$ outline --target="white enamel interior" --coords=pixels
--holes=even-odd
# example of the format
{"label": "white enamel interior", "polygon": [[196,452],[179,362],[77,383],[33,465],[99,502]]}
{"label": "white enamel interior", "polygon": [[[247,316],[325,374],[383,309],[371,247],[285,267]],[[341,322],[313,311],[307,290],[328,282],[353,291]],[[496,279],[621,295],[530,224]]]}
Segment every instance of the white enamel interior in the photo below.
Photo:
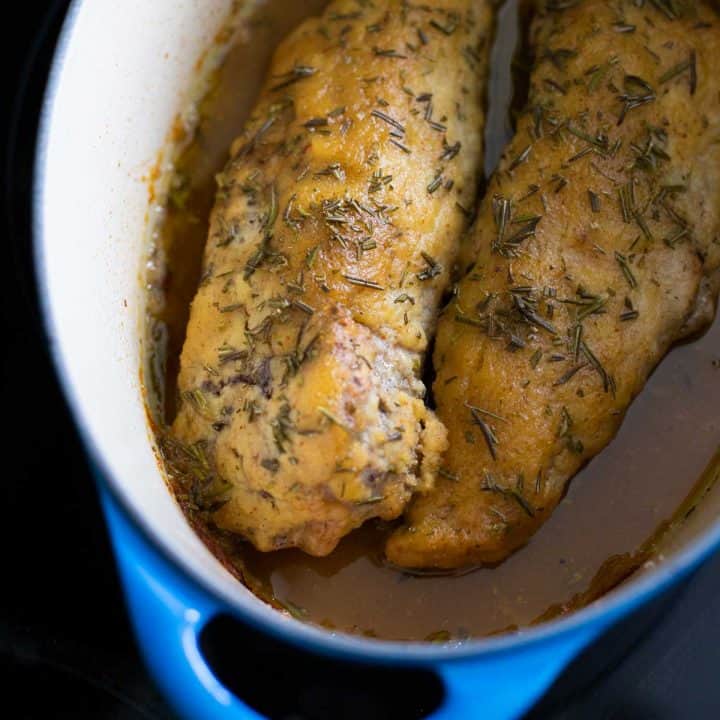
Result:
{"label": "white enamel interior", "polygon": [[718,541],[719,493],[696,514],[680,553],[573,618],[558,621],[522,634],[521,638],[493,638],[452,649],[374,641],[333,635],[286,618],[264,605],[228,574],[193,533],[167,489],[157,465],[146,419],[139,379],[140,355],[141,261],[149,208],[147,176],[164,144],[173,119],[183,106],[195,63],[223,21],[233,0],[122,0],[91,0],[75,3],[65,27],[49,88],[38,159],[36,210],[39,276],[50,336],[63,383],[90,450],[110,482],[140,523],[178,563],[214,592],[270,629],[281,630],[298,638],[373,655],[381,651],[416,658],[456,655],[508,646],[572,627],[635,594],[649,592],[653,582],[688,564]]}
{"label": "white enamel interior", "polygon": [[235,595],[250,597],[249,591],[232,579],[191,530],[160,475],[143,404],[139,376],[142,303],[142,262],[150,205],[147,179],[167,138],[173,119],[186,103],[195,63],[224,20],[232,0],[155,2],[143,0],[94,0],[74,6],[67,28],[49,114],[41,217],[46,288],[54,335],[63,364],[64,379],[72,389],[72,401],[104,470],[121,483],[125,501],[162,533],[168,544],[194,567],[224,583],[231,583]]}

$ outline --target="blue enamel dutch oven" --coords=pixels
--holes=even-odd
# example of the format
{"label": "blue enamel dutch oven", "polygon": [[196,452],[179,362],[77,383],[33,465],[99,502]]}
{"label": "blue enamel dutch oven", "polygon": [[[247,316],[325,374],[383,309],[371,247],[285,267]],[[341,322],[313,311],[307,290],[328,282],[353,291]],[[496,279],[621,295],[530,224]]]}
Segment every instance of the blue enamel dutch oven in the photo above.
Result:
{"label": "blue enamel dutch oven", "polygon": [[661,558],[616,590],[575,614],[509,635],[445,645],[380,641],[330,632],[282,615],[256,598],[220,565],[189,527],[167,489],[156,460],[152,435],[148,427],[139,368],[142,354],[143,266],[155,260],[145,256],[147,222],[157,210],[148,197],[147,174],[163,158],[160,152],[176,114],[187,106],[189,79],[210,60],[202,54],[223,22],[232,0],[184,0],[164,1],[127,0],[121,3],[76,1],[71,7],[60,40],[47,91],[38,146],[35,195],[36,262],[49,339],[61,381],[93,463],[135,631],[151,672],[182,717],[240,720],[260,717],[217,680],[198,647],[198,633],[217,613],[229,614],[258,630],[306,650],[341,659],[387,666],[431,669],[441,677],[446,689],[444,703],[431,717],[503,720],[519,717],[540,697],[571,659],[610,626],[684,577],[720,545],[720,492],[711,492]]}

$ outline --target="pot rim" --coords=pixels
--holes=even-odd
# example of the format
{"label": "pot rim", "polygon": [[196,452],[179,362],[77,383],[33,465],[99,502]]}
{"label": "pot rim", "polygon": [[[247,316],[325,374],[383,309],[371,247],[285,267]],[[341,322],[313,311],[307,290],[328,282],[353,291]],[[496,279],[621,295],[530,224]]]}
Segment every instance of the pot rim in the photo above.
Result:
{"label": "pot rim", "polygon": [[43,322],[52,360],[64,395],[89,458],[98,471],[95,476],[104,483],[122,511],[156,551],[173,566],[178,568],[204,590],[262,631],[296,644],[327,654],[352,656],[356,659],[420,663],[480,658],[492,654],[499,654],[566,636],[589,626],[606,623],[660,592],[698,565],[713,551],[720,547],[720,518],[687,546],[642,576],[632,579],[587,606],[569,614],[511,634],[473,639],[442,645],[420,641],[398,641],[373,639],[324,629],[281,614],[255,597],[245,600],[201,574],[190,562],[176,552],[159,530],[150,523],[139,508],[134,506],[124,490],[122,481],[111,472],[105,459],[100,454],[94,441],[93,433],[69,379],[70,354],[57,333],[55,311],[50,301],[48,289],[49,269],[45,261],[46,234],[42,221],[45,193],[45,174],[53,111],[68,48],[73,39],[78,19],[86,0],[72,0],[58,38],[43,99],[36,143],[32,191],[32,226],[34,263]]}

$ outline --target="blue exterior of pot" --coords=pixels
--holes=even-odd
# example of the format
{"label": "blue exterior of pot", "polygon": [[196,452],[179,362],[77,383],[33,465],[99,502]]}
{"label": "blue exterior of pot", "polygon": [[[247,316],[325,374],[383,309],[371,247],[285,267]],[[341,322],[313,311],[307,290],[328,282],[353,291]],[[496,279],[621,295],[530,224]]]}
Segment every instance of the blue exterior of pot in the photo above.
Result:
{"label": "blue exterior of pot", "polygon": [[[135,632],[149,669],[180,716],[190,719],[243,720],[262,717],[221,685],[204,659],[198,645],[199,634],[206,623],[218,613],[234,615],[244,622],[249,621],[184,573],[133,521],[106,486],[101,483],[101,496]],[[433,669],[442,678],[446,691],[443,705],[431,716],[435,720],[465,719],[506,720],[521,717],[553,682],[566,665],[584,648],[609,626],[686,576],[712,550],[710,546],[692,561],[684,564],[601,611],[577,613],[590,616],[573,623],[553,622],[539,638],[519,634],[500,647],[481,642],[467,644],[478,650],[459,658],[438,648],[435,658],[404,656],[401,660],[389,653],[386,659],[374,657],[373,662]],[[362,652],[338,651],[329,646],[325,651],[337,656],[339,660],[367,661]]]}

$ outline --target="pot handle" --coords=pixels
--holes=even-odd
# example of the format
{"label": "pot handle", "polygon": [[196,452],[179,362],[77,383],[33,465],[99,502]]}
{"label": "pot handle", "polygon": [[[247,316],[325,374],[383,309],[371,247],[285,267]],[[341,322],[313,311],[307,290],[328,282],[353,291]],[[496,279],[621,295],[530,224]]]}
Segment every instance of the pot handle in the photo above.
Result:
{"label": "pot handle", "polygon": [[[146,662],[153,676],[180,716],[190,719],[219,720],[262,720],[262,716],[244,704],[218,680],[204,658],[198,644],[201,629],[222,609],[215,599],[192,583],[143,538],[106,488],[100,484],[100,493],[132,622]],[[427,720],[513,720],[520,717],[549,687],[565,666],[612,621],[608,617],[593,624],[585,624],[560,636],[509,652],[494,653],[477,659],[449,661],[433,667],[444,682],[446,693],[444,703]]]}
{"label": "pot handle", "polygon": [[443,680],[446,692],[444,703],[428,720],[450,720],[480,718],[484,720],[512,720],[522,717],[546,691],[570,661],[601,633],[608,623],[603,622],[573,630],[561,637],[546,641],[535,642],[532,646],[470,660],[458,660],[439,665],[436,670]]}
{"label": "pot handle", "polygon": [[101,486],[101,500],[107,520],[127,603],[137,639],[151,673],[180,716],[190,719],[219,720],[261,720],[262,716],[244,704],[217,679],[203,657],[198,641],[202,628],[220,609],[215,600],[191,583],[142,538],[107,490]]}

